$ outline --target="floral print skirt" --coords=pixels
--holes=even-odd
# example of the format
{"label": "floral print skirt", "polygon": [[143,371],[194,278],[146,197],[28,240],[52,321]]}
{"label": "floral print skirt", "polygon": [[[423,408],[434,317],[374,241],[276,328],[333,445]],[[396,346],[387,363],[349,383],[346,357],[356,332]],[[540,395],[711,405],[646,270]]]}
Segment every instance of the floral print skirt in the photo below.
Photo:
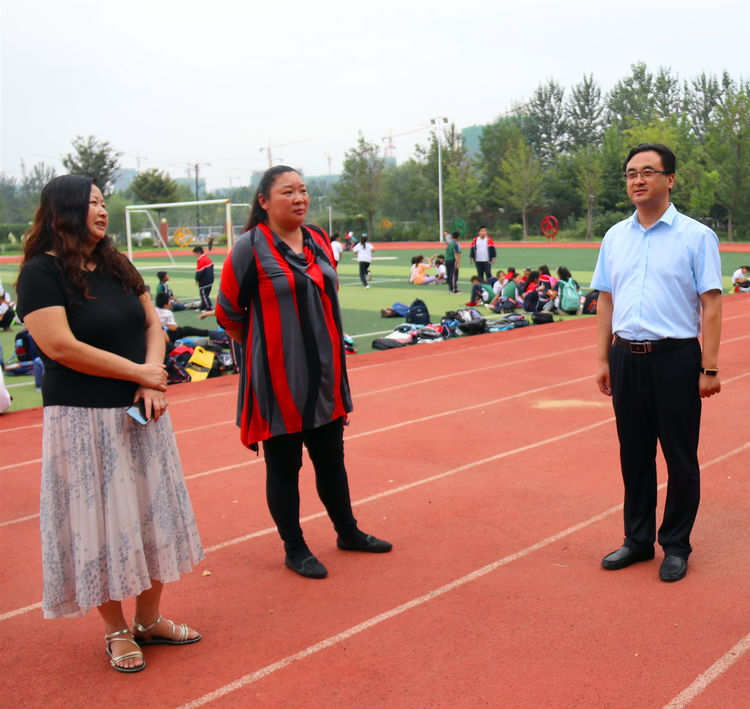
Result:
{"label": "floral print skirt", "polygon": [[156,421],[142,426],[125,413],[125,408],[91,408],[67,406],[48,406],[44,410],[40,522],[43,563],[43,611],[46,618],[84,615],[88,609],[110,600],[121,600],[137,595],[151,587],[151,579],[167,582],[176,580],[204,557],[168,413]]}

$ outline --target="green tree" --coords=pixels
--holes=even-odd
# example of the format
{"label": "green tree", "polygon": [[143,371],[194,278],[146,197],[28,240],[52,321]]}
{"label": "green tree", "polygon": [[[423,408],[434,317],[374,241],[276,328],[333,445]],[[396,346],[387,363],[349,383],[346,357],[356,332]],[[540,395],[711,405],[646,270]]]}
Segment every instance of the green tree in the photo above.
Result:
{"label": "green tree", "polygon": [[144,204],[172,203],[179,201],[179,193],[177,183],[168,176],[165,172],[152,168],[138,174],[131,184],[131,188],[138,201]]}
{"label": "green tree", "polygon": [[603,161],[600,151],[593,148],[580,150],[575,157],[575,176],[577,193],[587,214],[587,232],[586,239],[590,241],[593,237],[593,215],[597,197],[602,191]]}
{"label": "green tree", "polygon": [[87,175],[93,179],[94,183],[102,192],[106,196],[110,193],[114,178],[119,168],[119,159],[122,153],[115,150],[107,141],[97,141],[92,135],[85,139],[81,135],[71,142],[75,152],[69,153],[62,158],[63,165],[70,173]]}
{"label": "green tree", "polygon": [[564,100],[564,89],[553,79],[549,79],[546,83],[540,84],[534,92],[524,112],[528,120],[523,127],[523,133],[526,140],[545,165],[552,163],[560,151],[564,149],[567,132],[567,118]]}
{"label": "green tree", "polygon": [[655,111],[653,99],[653,75],[648,70],[644,61],[632,65],[630,75],[616,83],[608,95],[606,101],[607,122],[616,125],[619,129],[624,129],[635,124],[647,124],[655,118]]}
{"label": "green tree", "polygon": [[484,126],[480,140],[479,170],[481,186],[485,192],[484,199],[487,206],[492,209],[497,209],[503,206],[498,200],[499,196],[493,189],[496,180],[502,176],[502,161],[505,157],[510,146],[515,145],[521,138],[521,131],[519,120],[514,116],[505,116],[488,125]]}
{"label": "green tree", "polygon": [[750,227],[750,82],[743,82],[738,89],[727,95],[724,101],[717,109],[717,117],[708,130],[707,150],[712,163],[720,173],[716,189],[717,202],[727,211],[727,236],[730,241],[734,240],[735,225],[746,230]]}
{"label": "green tree", "polygon": [[374,143],[368,142],[360,132],[356,146],[345,153],[345,156],[341,178],[334,186],[334,202],[338,208],[347,213],[352,214],[362,213],[367,216],[368,226],[368,233],[371,237],[374,232],[373,222],[381,196],[381,186],[384,169],[384,160],[379,155],[379,147]]}
{"label": "green tree", "polygon": [[723,88],[718,79],[713,75],[707,75],[705,71],[690,82],[685,83],[683,94],[684,108],[692,133],[700,143],[705,143],[706,131],[723,96]]}
{"label": "green tree", "polygon": [[683,104],[683,98],[678,77],[672,75],[669,68],[660,67],[654,80],[653,85],[653,96],[654,108],[656,116],[663,120],[676,115]]}
{"label": "green tree", "polygon": [[520,139],[515,145],[510,148],[502,162],[502,177],[497,179],[495,187],[510,204],[520,210],[522,218],[524,241],[528,235],[528,211],[537,199],[540,193],[541,181],[541,164],[525,141]]}
{"label": "green tree", "polygon": [[601,96],[601,91],[592,74],[583,78],[572,90],[566,104],[567,127],[568,135],[567,145],[574,152],[584,148],[588,148],[598,145],[601,140],[603,130],[602,115],[604,107]]}

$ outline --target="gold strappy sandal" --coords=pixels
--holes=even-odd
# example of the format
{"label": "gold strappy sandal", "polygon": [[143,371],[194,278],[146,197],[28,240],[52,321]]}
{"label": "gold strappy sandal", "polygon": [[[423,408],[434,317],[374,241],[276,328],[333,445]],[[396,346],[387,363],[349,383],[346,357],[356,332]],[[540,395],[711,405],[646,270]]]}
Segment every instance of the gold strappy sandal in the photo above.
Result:
{"label": "gold strappy sandal", "polygon": [[[135,673],[145,669],[145,662],[143,654],[129,629],[125,628],[105,635],[106,650],[107,654],[110,658],[110,664],[115,670],[124,673]],[[119,641],[132,643],[137,649],[114,657],[111,651],[111,643],[114,641]],[[141,664],[131,667],[123,667],[117,664],[118,663],[130,659],[141,659]]]}
{"label": "gold strappy sandal", "polygon": [[[144,627],[133,619],[133,634],[136,643],[140,646],[159,644],[178,645],[192,644],[200,640],[202,636],[199,634],[193,638],[189,637],[190,628],[185,624],[176,625],[172,620],[164,619],[160,615],[151,625]],[[157,635],[153,635],[151,631],[163,620],[171,625],[171,637]]]}

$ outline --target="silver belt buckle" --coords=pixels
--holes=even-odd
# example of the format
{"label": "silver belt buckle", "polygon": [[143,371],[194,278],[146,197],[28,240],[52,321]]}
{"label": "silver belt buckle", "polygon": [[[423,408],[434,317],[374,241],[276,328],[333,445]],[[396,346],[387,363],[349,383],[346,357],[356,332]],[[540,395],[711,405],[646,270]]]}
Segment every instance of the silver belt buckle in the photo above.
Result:
{"label": "silver belt buckle", "polygon": [[630,342],[630,349],[632,353],[641,354],[651,353],[651,342],[640,342],[642,343]]}

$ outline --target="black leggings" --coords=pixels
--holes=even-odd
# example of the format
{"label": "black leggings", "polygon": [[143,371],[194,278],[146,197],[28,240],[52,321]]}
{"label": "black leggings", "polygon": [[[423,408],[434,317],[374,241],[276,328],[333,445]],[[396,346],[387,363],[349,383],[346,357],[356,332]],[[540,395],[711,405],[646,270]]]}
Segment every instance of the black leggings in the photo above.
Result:
{"label": "black leggings", "polygon": [[302,463],[302,443],[306,446],[315,471],[317,491],[339,536],[350,536],[356,528],[356,521],[352,512],[347,475],[344,463],[343,436],[344,419],[340,418],[330,423],[304,432],[276,436],[262,442],[266,464],[266,490],[268,507],[287,550],[305,543],[299,520],[300,497],[299,492],[299,473]]}
{"label": "black leggings", "polygon": [[370,262],[360,261],[359,264],[359,273],[360,279],[363,285],[365,286],[369,285],[367,279],[369,271],[370,266]]}

